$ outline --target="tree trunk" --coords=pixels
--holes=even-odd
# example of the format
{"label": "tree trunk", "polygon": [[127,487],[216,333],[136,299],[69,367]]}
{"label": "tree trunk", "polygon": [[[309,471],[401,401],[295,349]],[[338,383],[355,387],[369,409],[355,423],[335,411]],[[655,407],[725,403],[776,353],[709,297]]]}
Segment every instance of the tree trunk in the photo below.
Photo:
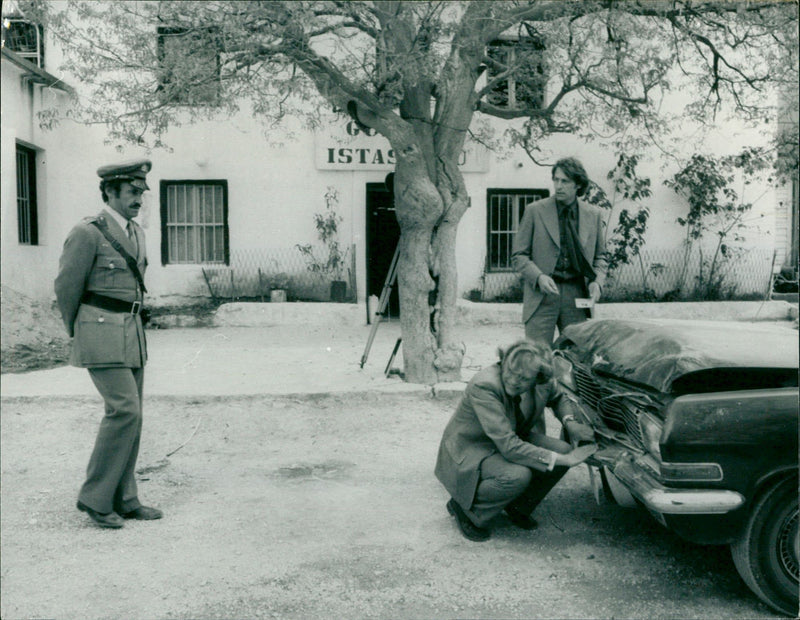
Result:
{"label": "tree trunk", "polygon": [[431,330],[431,309],[428,303],[428,294],[433,288],[433,281],[429,274],[429,265],[430,235],[423,229],[402,231],[400,239],[400,252],[398,266],[398,278],[405,380],[412,383],[433,384],[439,381],[434,365],[436,340]]}
{"label": "tree trunk", "polygon": [[438,290],[435,319],[437,346],[434,362],[439,382],[457,381],[461,379],[461,367],[464,351],[463,342],[457,340],[455,329],[457,314],[457,266],[455,252],[457,227],[458,222],[444,221],[439,227],[436,237],[434,251],[438,258],[436,262],[438,274]]}
{"label": "tree trunk", "polygon": [[[395,180],[397,217],[401,228],[398,274],[405,380],[412,383],[433,384],[439,382],[460,380],[464,346],[455,333],[457,313],[457,268],[455,251],[457,227],[469,201],[463,186],[463,181],[454,156],[448,186],[444,191],[439,190],[425,173],[417,166],[398,165]],[[458,189],[454,195],[451,191],[454,184]]]}
{"label": "tree trunk", "polygon": [[429,294],[434,288],[434,282],[431,276],[431,237],[434,226],[442,209],[441,198],[426,173],[417,165],[408,165],[401,161],[396,167],[395,186],[396,211],[401,230],[399,243],[400,251],[397,270],[403,345],[404,372],[406,381],[413,383],[434,384],[439,380],[434,366],[436,340],[431,328],[431,308],[429,304]]}

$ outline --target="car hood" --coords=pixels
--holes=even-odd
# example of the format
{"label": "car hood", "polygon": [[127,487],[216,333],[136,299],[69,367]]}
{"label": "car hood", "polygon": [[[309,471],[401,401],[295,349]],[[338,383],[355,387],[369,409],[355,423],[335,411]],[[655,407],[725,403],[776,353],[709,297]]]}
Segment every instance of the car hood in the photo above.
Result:
{"label": "car hood", "polygon": [[674,381],[682,376],[704,370],[734,368],[775,369],[798,369],[798,333],[791,328],[770,324],[677,320],[642,320],[592,320],[566,327],[558,345],[570,340],[578,347],[581,360],[595,370],[651,387],[665,393],[669,392]]}

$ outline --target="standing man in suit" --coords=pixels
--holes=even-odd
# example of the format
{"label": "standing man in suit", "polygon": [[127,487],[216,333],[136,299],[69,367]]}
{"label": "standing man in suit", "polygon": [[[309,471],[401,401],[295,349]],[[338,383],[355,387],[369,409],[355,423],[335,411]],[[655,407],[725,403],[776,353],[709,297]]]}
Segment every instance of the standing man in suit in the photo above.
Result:
{"label": "standing man in suit", "polygon": [[147,357],[145,336],[141,313],[144,289],[143,274],[147,265],[144,232],[133,220],[141,208],[143,192],[148,189],[145,177],[151,168],[151,161],[140,160],[98,168],[101,196],[107,207],[97,216],[86,218],[71,230],[65,242],[55,283],[55,291],[61,315],[72,342],[71,364],[88,369],[91,378],[105,402],[105,411],[87,469],[87,476],[78,496],[77,509],[86,512],[99,527],[121,529],[125,519],[149,520],[163,517],[161,510],[141,505],[138,498],[135,471],[142,426],[142,403],[144,368]]}
{"label": "standing man in suit", "polygon": [[600,298],[607,269],[605,225],[601,210],[580,200],[587,188],[589,179],[581,163],[576,158],[566,158],[558,161],[552,168],[552,177],[555,193],[552,197],[528,204],[513,242],[512,265],[523,279],[523,321],[527,338],[544,342],[553,343],[556,325],[561,330],[571,324],[587,319],[587,310],[576,308],[575,299],[589,297],[596,303]]}
{"label": "standing man in suit", "polygon": [[[503,511],[515,526],[529,530],[538,526],[530,514],[571,467],[582,462],[597,450],[593,429],[577,421],[574,414],[574,405],[562,392],[553,376],[552,355],[548,344],[523,340],[500,352],[500,362],[478,372],[468,384],[459,405],[444,430],[434,472],[451,496],[447,508],[464,536],[470,540],[480,542],[490,538],[489,522]],[[592,442],[578,447],[546,435],[544,412],[546,406],[551,407],[564,428],[568,439],[575,443]]]}

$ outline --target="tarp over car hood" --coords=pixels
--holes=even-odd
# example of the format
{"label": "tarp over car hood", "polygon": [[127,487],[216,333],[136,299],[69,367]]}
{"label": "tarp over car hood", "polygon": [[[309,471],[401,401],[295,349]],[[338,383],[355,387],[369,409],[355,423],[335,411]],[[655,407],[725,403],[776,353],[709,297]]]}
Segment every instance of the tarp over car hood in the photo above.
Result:
{"label": "tarp over car hood", "polygon": [[739,368],[798,369],[798,332],[790,328],[772,324],[659,319],[621,320],[589,320],[565,328],[563,338],[572,341],[580,350],[582,361],[596,370],[657,389],[662,392],[669,392],[672,382],[685,374],[710,369]]}

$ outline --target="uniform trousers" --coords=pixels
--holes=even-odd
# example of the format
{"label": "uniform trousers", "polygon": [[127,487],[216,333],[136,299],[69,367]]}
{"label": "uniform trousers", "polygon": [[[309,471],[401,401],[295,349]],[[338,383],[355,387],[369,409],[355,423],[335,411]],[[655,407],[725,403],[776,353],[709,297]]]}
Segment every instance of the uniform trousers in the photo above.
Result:
{"label": "uniform trousers", "polygon": [[[526,515],[530,515],[549,492],[567,472],[570,468],[563,466],[557,466],[551,471],[540,471],[508,461],[500,453],[495,453],[483,460],[480,469],[480,477],[473,504],[467,513],[475,525],[483,527],[508,506]],[[538,446],[564,454],[572,450],[569,443],[538,433],[532,433],[530,442]]]}
{"label": "uniform trousers", "polygon": [[79,502],[100,513],[124,513],[132,511],[141,506],[138,497],[135,472],[142,426],[142,401],[144,374],[144,368],[90,368],[88,373],[105,402],[105,415],[101,421],[94,447],[87,469],[87,476],[79,494]]}
{"label": "uniform trousers", "polygon": [[559,333],[570,324],[582,322],[587,319],[587,309],[578,309],[575,305],[575,299],[586,296],[585,288],[582,279],[578,279],[556,283],[560,293],[559,295],[545,295],[539,306],[525,323],[525,330],[526,338],[545,343],[549,345],[555,340],[555,326],[559,327]]}

